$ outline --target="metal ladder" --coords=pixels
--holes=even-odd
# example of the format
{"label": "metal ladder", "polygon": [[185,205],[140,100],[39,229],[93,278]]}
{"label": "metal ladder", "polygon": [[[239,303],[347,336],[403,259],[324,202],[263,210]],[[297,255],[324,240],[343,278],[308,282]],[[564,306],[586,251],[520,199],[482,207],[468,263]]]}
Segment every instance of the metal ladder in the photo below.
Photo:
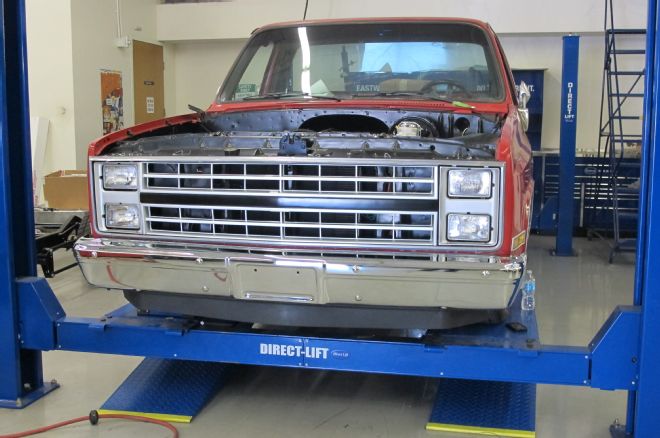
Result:
{"label": "metal ladder", "polygon": [[[622,221],[636,221],[638,212],[639,187],[623,176],[623,166],[631,165],[628,161],[624,163],[625,149],[630,146],[641,145],[642,137],[641,115],[645,72],[644,65],[646,52],[642,42],[642,48],[627,48],[623,41],[632,36],[644,37],[646,33],[646,29],[619,29],[614,26],[613,0],[605,0],[605,20],[604,24],[605,42],[605,53],[600,114],[601,120],[598,147],[598,157],[603,158],[597,169],[596,185],[591,190],[593,206],[592,212],[606,212],[611,210],[613,225],[613,240],[609,257],[611,264],[617,252],[634,252],[636,248],[636,239],[622,237]],[[592,236],[604,237],[596,231],[591,231]],[[608,205],[606,209],[601,208],[603,204]]]}

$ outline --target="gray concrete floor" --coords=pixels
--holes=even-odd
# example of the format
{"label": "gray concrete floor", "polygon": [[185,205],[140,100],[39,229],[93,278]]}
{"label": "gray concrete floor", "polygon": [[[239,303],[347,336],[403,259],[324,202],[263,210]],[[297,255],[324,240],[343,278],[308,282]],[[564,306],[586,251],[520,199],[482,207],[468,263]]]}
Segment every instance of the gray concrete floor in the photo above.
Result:
{"label": "gray concrete floor", "polygon": [[[435,393],[434,379],[271,368],[244,367],[190,425],[179,425],[182,436],[273,437],[335,437],[342,436],[383,437],[460,436],[424,431]],[[537,311],[542,341],[547,344],[586,345],[617,304],[630,304],[634,272],[634,258],[623,254],[614,265],[607,265],[607,246],[602,242],[576,239],[575,246],[579,256],[571,258],[555,258],[548,254],[554,243],[553,238],[533,236],[529,253],[530,265],[537,277]],[[26,409],[18,411],[0,410],[0,433],[6,433],[86,414],[91,409],[98,408],[139,362],[139,358],[63,352],[44,353],[45,376],[59,380],[63,387]],[[608,425],[616,418],[624,419],[626,394],[571,387],[539,386],[537,403],[537,437],[608,437]],[[69,315],[98,316],[125,303],[121,294],[89,287],[76,269],[60,275],[50,282]],[[49,434],[54,437],[118,436],[143,438],[167,436],[166,432],[149,425],[107,421],[94,429],[85,424]]]}

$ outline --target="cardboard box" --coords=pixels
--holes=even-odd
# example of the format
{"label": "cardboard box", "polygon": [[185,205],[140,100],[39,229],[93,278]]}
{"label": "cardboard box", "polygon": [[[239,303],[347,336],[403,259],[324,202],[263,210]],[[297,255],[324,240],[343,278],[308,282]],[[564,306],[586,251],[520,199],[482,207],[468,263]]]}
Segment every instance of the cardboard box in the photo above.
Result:
{"label": "cardboard box", "polygon": [[87,173],[83,170],[60,170],[44,176],[44,197],[50,208],[65,210],[88,210],[89,206]]}

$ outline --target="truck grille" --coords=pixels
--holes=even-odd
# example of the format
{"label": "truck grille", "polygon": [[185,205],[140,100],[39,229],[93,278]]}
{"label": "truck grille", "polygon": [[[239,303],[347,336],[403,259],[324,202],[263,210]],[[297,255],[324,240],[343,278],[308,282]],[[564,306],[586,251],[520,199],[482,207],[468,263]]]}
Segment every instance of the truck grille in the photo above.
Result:
{"label": "truck grille", "polygon": [[172,163],[153,162],[144,164],[144,189],[149,190],[176,190],[214,192],[243,192],[249,194],[269,195],[288,194],[303,194],[307,196],[348,195],[361,194],[371,196],[394,198],[437,198],[436,187],[436,167],[432,166],[337,165],[313,164],[246,164],[224,163],[220,164],[202,163]]}
{"label": "truck grille", "polygon": [[[156,195],[156,202],[143,202],[146,234],[154,235],[183,236],[229,240],[335,243],[343,244],[360,243],[371,245],[434,245],[436,241],[438,211],[436,202],[428,202],[437,199],[437,167],[430,166],[291,164],[207,163],[174,163],[151,162],[143,164],[143,194],[176,194],[171,201],[162,195]],[[177,202],[174,198],[192,194],[210,200],[193,204]],[[298,199],[296,208],[282,208],[273,198]],[[318,198],[344,199],[343,204],[350,203],[350,208],[331,206]],[[314,198],[315,208],[310,208],[305,205],[305,198]],[[410,202],[423,204],[424,208],[405,208]],[[378,209],[377,202],[388,203],[387,208]]]}
{"label": "truck grille", "polygon": [[168,205],[146,205],[147,231],[151,234],[164,234],[210,236],[237,238],[256,238],[290,240],[357,241],[385,244],[395,242],[414,244],[431,244],[435,241],[434,226],[437,215],[433,212],[414,212],[370,211],[354,212],[330,210],[316,211],[309,210],[271,209],[267,210],[239,208],[222,206],[204,207],[179,207]]}

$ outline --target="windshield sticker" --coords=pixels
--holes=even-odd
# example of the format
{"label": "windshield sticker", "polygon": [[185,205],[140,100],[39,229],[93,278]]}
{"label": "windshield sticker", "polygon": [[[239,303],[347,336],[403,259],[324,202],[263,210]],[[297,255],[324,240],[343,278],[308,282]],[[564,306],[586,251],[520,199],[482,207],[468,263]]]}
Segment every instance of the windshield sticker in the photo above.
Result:
{"label": "windshield sticker", "polygon": [[246,97],[253,96],[257,95],[258,93],[257,89],[257,85],[253,83],[244,83],[237,86],[235,95],[235,99],[242,99]]}
{"label": "windshield sticker", "polygon": [[356,84],[355,89],[356,92],[379,92],[380,88],[378,84]]}

